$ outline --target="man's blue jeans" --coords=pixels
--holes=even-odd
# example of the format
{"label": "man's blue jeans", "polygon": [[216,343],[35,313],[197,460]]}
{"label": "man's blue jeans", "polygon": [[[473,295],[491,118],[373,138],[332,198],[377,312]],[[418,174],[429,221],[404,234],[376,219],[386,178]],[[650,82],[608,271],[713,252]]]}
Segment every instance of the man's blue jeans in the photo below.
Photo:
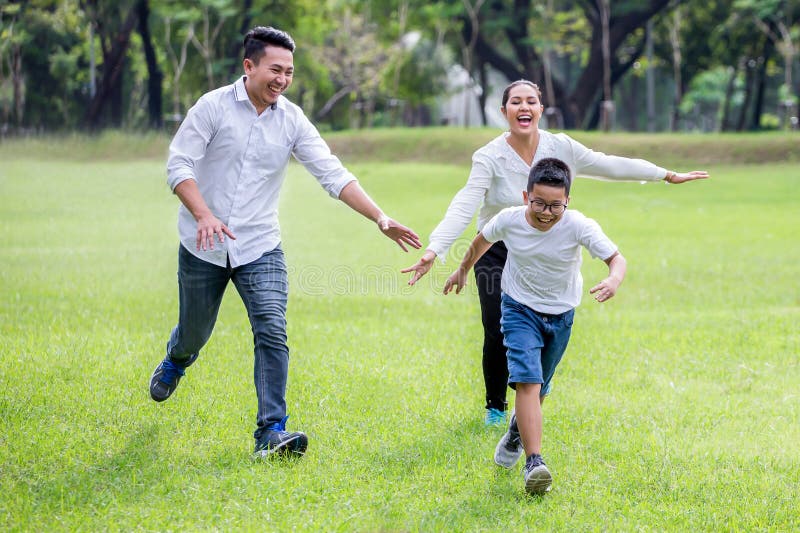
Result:
{"label": "man's blue jeans", "polygon": [[199,259],[180,245],[178,274],[179,294],[179,320],[167,344],[167,356],[177,364],[187,364],[197,354],[210,338],[227,284],[232,280],[246,307],[254,338],[254,379],[258,401],[256,440],[260,435],[263,428],[282,420],[286,412],[285,394],[287,381],[289,354],[286,331],[286,313],[288,294],[287,272],[282,249],[278,246],[251,263],[234,268],[218,266]]}

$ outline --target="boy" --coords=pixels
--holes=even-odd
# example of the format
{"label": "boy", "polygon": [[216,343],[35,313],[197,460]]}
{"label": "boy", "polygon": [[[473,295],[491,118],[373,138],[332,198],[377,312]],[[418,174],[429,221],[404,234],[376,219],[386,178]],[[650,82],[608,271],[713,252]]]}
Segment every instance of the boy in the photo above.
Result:
{"label": "boy", "polygon": [[583,282],[580,272],[582,259],[580,246],[584,246],[593,256],[602,258],[609,266],[609,276],[590,290],[598,302],[604,302],[614,296],[625,275],[627,262],[596,222],[575,211],[567,211],[571,181],[569,167],[561,160],[546,157],[532,168],[523,198],[526,206],[506,208],[488,222],[472,242],[460,266],[445,282],[444,295],[454,288],[458,294],[465,284],[468,272],[495,241],[503,240],[508,250],[508,259],[502,274],[502,330],[508,356],[509,386],[516,390],[516,408],[507,432],[496,447],[495,463],[510,469],[524,451],[527,458],[523,471],[526,490],[532,494],[543,494],[551,489],[552,477],[541,456],[542,428],[542,402],[549,392],[551,379],[568,343],[573,321],[574,309],[580,302]]}

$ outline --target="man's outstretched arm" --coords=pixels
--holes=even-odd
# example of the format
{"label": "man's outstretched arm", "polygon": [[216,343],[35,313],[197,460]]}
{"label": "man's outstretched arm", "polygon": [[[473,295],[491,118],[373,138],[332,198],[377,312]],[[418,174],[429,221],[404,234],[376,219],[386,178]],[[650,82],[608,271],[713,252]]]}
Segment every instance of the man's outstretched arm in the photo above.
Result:
{"label": "man's outstretched arm", "polygon": [[352,181],[344,187],[339,195],[339,199],[351,208],[377,224],[382,233],[399,245],[404,251],[408,251],[406,245],[419,249],[422,245],[418,235],[411,229],[401,224],[384,214],[377,204],[373,201],[361,187],[357,181]]}

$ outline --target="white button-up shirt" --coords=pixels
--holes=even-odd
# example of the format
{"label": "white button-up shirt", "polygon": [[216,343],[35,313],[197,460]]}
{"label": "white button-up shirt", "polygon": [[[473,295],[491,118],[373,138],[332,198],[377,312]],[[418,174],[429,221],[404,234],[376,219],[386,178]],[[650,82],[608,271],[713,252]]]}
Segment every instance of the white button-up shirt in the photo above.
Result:
{"label": "white button-up shirt", "polygon": [[178,230],[182,245],[199,259],[224,267],[229,262],[232,267],[250,263],[277,246],[281,241],[278,217],[279,191],[284,180],[290,155],[294,156],[317,180],[330,195],[337,198],[345,186],[356,179],[334,155],[301,109],[283,97],[259,115],[248,97],[242,77],[235,83],[204,94],[189,111],[170,145],[167,165],[168,183],[172,190],[185,179],[195,179],[200,192],[212,213],[228,227],[237,238],[220,243],[215,239],[214,250],[198,251],[196,247],[197,222],[185,206],[179,207]]}

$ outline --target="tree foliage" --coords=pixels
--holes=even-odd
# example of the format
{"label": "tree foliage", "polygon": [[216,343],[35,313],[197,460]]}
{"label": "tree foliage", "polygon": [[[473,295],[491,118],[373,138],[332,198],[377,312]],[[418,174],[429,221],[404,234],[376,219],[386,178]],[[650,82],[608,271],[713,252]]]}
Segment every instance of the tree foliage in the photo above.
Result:
{"label": "tree foliage", "polygon": [[[488,121],[485,110],[499,104],[488,100],[504,81],[528,77],[542,88],[549,118],[566,127],[597,127],[607,99],[623,103],[616,110],[633,117],[658,95],[657,113],[680,128],[759,129],[765,114],[780,115],[786,127],[797,113],[800,43],[800,0],[708,0],[704,2],[678,2],[674,0],[611,0],[607,21],[602,8],[606,0],[323,0],[0,0],[0,125],[2,132],[114,127],[149,128],[174,125],[203,92],[231,82],[241,75],[242,36],[254,25],[270,25],[288,30],[297,41],[295,82],[289,95],[324,128],[435,124],[438,106],[454,90],[476,95],[483,122]],[[660,80],[652,94],[638,88],[646,71]],[[654,56],[645,57],[648,22],[653,27]],[[455,82],[459,68],[467,82]],[[641,120],[619,121],[636,127]]]}

